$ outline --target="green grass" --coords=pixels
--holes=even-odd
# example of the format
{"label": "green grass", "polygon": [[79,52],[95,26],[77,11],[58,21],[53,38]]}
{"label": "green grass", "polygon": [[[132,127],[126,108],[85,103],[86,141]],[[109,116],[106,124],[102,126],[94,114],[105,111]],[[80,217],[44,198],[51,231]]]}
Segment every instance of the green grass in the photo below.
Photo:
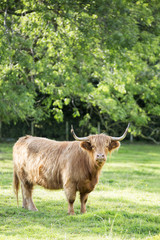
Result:
{"label": "green grass", "polygon": [[[76,216],[67,216],[67,202],[63,191],[49,191],[39,187],[35,187],[33,197],[35,203],[39,211],[37,212],[31,212],[16,206],[16,200],[12,188],[12,144],[0,144],[0,239],[12,240],[37,239],[49,240],[52,239],[74,239],[83,240],[94,239],[92,240],[107,239],[109,240],[114,239],[148,239],[156,240],[160,239],[160,146],[150,145],[128,145],[122,144],[121,148],[109,158],[102,171],[99,183],[94,191],[90,194],[87,206],[88,213],[80,215],[80,203],[78,193],[75,205]],[[21,191],[19,197],[20,206],[22,202]]]}

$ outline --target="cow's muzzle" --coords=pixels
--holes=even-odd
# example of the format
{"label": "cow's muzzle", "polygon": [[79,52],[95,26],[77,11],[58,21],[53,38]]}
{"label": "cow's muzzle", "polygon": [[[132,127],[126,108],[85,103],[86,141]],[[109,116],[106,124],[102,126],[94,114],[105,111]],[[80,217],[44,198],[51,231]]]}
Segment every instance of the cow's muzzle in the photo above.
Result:
{"label": "cow's muzzle", "polygon": [[97,154],[96,157],[96,161],[99,162],[104,162],[106,159],[104,154]]}

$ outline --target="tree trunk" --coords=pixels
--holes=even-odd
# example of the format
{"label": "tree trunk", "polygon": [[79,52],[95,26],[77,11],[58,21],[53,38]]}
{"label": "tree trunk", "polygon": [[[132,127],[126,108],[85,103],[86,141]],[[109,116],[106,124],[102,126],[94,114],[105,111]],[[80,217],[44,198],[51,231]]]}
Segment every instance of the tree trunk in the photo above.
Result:
{"label": "tree trunk", "polygon": [[67,120],[66,122],[66,139],[68,142],[69,138],[69,125]]}
{"label": "tree trunk", "polygon": [[99,121],[97,125],[98,133],[99,134],[100,134],[100,130],[101,132],[100,127],[100,123]]}
{"label": "tree trunk", "polygon": [[2,121],[0,119],[0,140],[2,140]]}
{"label": "tree trunk", "polygon": [[31,135],[34,136],[34,122],[32,120],[31,125]]}

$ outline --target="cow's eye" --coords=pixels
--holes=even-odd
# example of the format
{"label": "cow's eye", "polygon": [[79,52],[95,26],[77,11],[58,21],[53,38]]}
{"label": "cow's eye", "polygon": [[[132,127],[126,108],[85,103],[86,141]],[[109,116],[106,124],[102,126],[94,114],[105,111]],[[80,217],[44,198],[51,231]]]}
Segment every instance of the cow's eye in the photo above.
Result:
{"label": "cow's eye", "polygon": [[95,147],[93,144],[91,147],[94,151]]}

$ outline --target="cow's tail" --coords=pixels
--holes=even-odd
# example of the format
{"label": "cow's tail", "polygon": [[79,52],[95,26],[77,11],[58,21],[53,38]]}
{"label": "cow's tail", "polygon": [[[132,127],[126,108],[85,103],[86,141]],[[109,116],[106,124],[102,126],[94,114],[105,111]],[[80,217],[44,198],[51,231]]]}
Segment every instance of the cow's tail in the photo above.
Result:
{"label": "cow's tail", "polygon": [[17,208],[19,206],[18,199],[19,184],[19,179],[15,169],[14,168],[13,177],[13,189],[16,196],[17,202]]}

